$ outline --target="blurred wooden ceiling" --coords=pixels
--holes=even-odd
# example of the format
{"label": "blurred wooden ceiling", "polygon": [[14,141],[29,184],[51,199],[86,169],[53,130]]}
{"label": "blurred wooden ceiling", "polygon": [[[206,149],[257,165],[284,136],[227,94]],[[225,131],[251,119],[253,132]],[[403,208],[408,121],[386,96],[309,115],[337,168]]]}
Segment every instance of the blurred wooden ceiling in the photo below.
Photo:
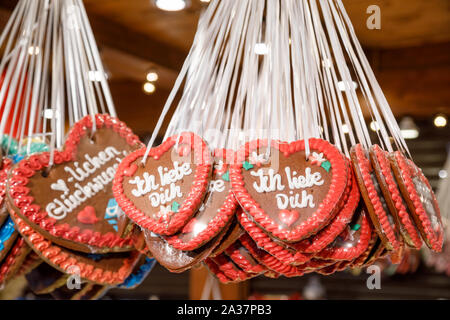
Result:
{"label": "blurred wooden ceiling", "polygon": [[[177,12],[168,12],[157,9],[153,0],[84,0],[85,5],[106,67],[109,72],[112,91],[119,115],[138,133],[149,132],[155,124],[166,99],[190,47],[195,33],[199,13],[208,5],[198,0],[190,0],[190,5],[187,9]],[[396,116],[410,115],[420,118],[425,118],[439,112],[450,113],[450,20],[450,0],[343,0],[358,36],[365,49],[372,66]],[[370,5],[379,5],[381,13],[381,30],[369,30],[366,26],[366,21],[369,16],[366,11]],[[155,68],[159,75],[156,93],[146,96],[142,91],[146,73],[151,68]],[[0,0],[0,28],[5,22],[18,0]],[[135,116],[142,113],[142,117]]]}

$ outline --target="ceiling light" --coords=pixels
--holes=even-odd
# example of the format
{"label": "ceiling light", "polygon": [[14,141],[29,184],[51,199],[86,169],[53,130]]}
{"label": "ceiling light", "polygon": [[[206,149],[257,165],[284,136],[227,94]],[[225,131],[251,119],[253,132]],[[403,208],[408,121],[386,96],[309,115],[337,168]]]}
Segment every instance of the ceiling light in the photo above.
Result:
{"label": "ceiling light", "polygon": [[448,174],[447,170],[442,169],[442,170],[439,171],[439,176],[442,180],[443,179],[447,178]]}
{"label": "ceiling light", "polygon": [[152,82],[157,81],[159,77],[158,78],[158,74],[154,71],[149,71],[146,76],[147,81]]}
{"label": "ceiling light", "polygon": [[102,72],[98,70],[91,70],[89,71],[88,72],[88,79],[93,82],[98,82],[102,81],[103,78],[106,77],[106,74],[103,74],[102,76]]}
{"label": "ceiling light", "polygon": [[343,133],[348,134],[349,132],[349,126],[348,128],[347,124],[343,124],[342,127],[342,129]]}
{"label": "ceiling light", "polygon": [[149,94],[153,93],[156,89],[155,85],[149,82],[146,82],[143,86],[143,90],[144,92]]}
{"label": "ceiling light", "polygon": [[376,121],[372,121],[370,124],[370,126],[371,130],[375,132],[379,130],[380,128],[377,122]]}
{"label": "ceiling light", "polygon": [[[346,83],[343,81],[339,81],[338,84],[338,89],[341,91],[345,91],[346,89]],[[354,90],[355,89],[358,87],[358,84],[354,81],[351,82]]]}
{"label": "ceiling light", "polygon": [[447,124],[447,117],[441,113],[434,118],[434,125],[439,128],[442,128],[446,126]]}
{"label": "ceiling light", "polygon": [[44,109],[44,110],[43,114],[45,119],[50,119],[54,118],[54,114],[55,114],[55,118],[59,117],[58,116],[58,112],[57,110],[53,111],[53,109]]}
{"label": "ceiling light", "polygon": [[178,11],[182,10],[186,8],[187,4],[186,0],[156,0],[155,3],[158,8],[165,11]]}
{"label": "ceiling light", "polygon": [[28,54],[31,55],[38,55],[40,52],[40,48],[37,46],[30,46],[28,49]]}
{"label": "ceiling light", "polygon": [[399,126],[401,131],[402,137],[405,139],[414,139],[418,137],[419,136],[419,132],[418,128],[411,117],[404,117],[400,122]]}
{"label": "ceiling light", "polygon": [[264,43],[256,43],[254,49],[255,54],[260,55],[266,55],[268,52],[268,46]]}

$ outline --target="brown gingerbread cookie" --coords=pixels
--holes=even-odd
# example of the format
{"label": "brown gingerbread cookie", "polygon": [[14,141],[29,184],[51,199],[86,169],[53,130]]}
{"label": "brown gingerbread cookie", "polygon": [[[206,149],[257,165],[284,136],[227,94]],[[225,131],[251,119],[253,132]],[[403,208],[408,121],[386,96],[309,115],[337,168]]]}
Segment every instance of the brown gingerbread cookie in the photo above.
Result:
{"label": "brown gingerbread cookie", "polygon": [[20,267],[16,275],[18,277],[27,274],[40,265],[43,261],[39,256],[38,254],[31,250],[28,254],[23,262]]}
{"label": "brown gingerbread cookie", "polygon": [[431,187],[428,181],[419,168],[411,161],[406,158],[399,150],[390,155],[391,165],[394,172],[397,183],[415,222],[427,246],[434,251],[439,252],[442,250],[444,231],[438,203]]}
{"label": "brown gingerbread cookie", "polygon": [[[124,123],[108,115],[96,114],[95,119],[95,133],[92,117],[88,115],[75,123],[69,133],[62,151],[55,151],[53,156],[48,152],[34,154],[22,160],[11,169],[7,185],[8,209],[18,214],[37,231],[56,244],[75,250],[88,253],[93,251],[97,252],[126,251],[132,250],[131,242],[127,235],[130,223],[126,216],[120,211],[112,194],[112,182],[116,169],[124,157],[142,145],[139,140]],[[49,167],[52,160],[55,164]]]}
{"label": "brown gingerbread cookie", "polygon": [[157,234],[164,235],[173,235],[182,229],[185,225],[194,215],[200,207],[206,194],[211,173],[212,161],[207,145],[200,137],[192,133],[184,133],[170,137],[159,146],[151,149],[145,163],[142,162],[146,153],[146,148],[139,149],[126,157],[121,163],[115,176],[113,189],[115,197],[120,206],[125,212],[136,224]]}
{"label": "brown gingerbread cookie", "polygon": [[399,231],[399,227],[395,222],[394,218],[389,209],[382,192],[372,165],[369,159],[368,151],[364,150],[361,144],[357,144],[351,148],[351,158],[354,170],[360,189],[362,197],[366,205],[368,213],[374,226],[385,246],[389,250],[397,250],[402,244],[403,239],[402,238]]}
{"label": "brown gingerbread cookie", "polygon": [[[62,287],[66,287],[67,281],[69,275],[61,272],[46,263],[43,263],[24,276],[27,280],[29,288],[37,295],[43,294],[47,294],[53,291],[58,288]],[[75,290],[70,290],[73,292]]]}
{"label": "brown gingerbread cookie", "polygon": [[[232,244],[240,238],[245,232],[245,231],[241,226],[236,220],[234,217],[229,228],[223,237],[221,241],[217,246],[212,252],[209,257],[214,257],[219,254],[223,252]],[[240,206],[236,212],[236,215],[239,215],[242,209],[241,210]]]}
{"label": "brown gingerbread cookie", "polygon": [[18,237],[4,260],[0,265],[0,286],[4,285],[7,282],[15,276],[19,270],[23,262],[30,251],[30,248],[21,237]]}
{"label": "brown gingerbread cookie", "polygon": [[11,213],[18,230],[29,246],[47,263],[62,273],[79,275],[82,280],[90,281],[99,284],[115,285],[123,282],[131,272],[139,257],[139,253],[136,251],[111,253],[105,254],[89,254],[68,249],[53,243],[34,230],[26,221],[14,213]]}
{"label": "brown gingerbread cookie", "polygon": [[228,166],[228,163],[233,160],[234,151],[230,150],[218,149],[214,151],[214,165],[213,174],[208,186],[208,191],[202,204],[193,218],[182,228],[180,232],[173,236],[169,236],[165,238],[168,243],[177,249],[186,251],[193,250],[200,247],[211,239],[221,231],[230,221],[233,217],[238,205],[231,188]]}
{"label": "brown gingerbread cookie", "polygon": [[341,260],[350,261],[360,256],[368,248],[372,235],[372,228],[370,224],[368,215],[365,208],[361,205],[357,210],[352,219],[349,225],[347,225],[343,232],[328,246],[318,253],[314,254],[316,258],[331,260]]}
{"label": "brown gingerbread cookie", "polygon": [[159,263],[171,272],[180,273],[189,269],[201,262],[208,257],[224,236],[228,228],[223,229],[218,235],[201,247],[195,250],[189,251],[184,251],[176,249],[169,245],[164,239],[148,230],[143,231],[148,250]]}
{"label": "brown gingerbread cookie", "polygon": [[380,186],[390,211],[393,214],[395,221],[400,227],[400,232],[407,245],[418,250],[422,245],[422,241],[419,233],[411,217],[412,215],[409,211],[406,203],[401,194],[393,173],[388,155],[388,153],[383,150],[377,145],[373,145],[370,149],[370,159]]}
{"label": "brown gingerbread cookie", "polygon": [[[272,140],[270,147],[267,140],[258,140],[247,143],[237,154],[238,164],[231,166],[230,171],[233,190],[241,206],[253,218],[255,223],[267,232],[272,237],[289,242],[296,242],[304,239],[316,233],[328,224],[341,209],[348,179],[349,169],[344,156],[335,147],[325,140],[312,138],[308,140],[310,152],[308,158],[305,152],[305,141],[301,140],[289,143]],[[267,154],[271,155],[269,159],[265,159]]]}

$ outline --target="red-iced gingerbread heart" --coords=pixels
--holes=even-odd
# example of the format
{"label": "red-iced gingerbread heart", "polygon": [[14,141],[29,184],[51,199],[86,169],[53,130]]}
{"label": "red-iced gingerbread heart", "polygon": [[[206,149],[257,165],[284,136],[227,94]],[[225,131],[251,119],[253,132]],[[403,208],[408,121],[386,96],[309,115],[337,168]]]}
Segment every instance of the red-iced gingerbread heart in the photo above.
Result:
{"label": "red-iced gingerbread heart", "polygon": [[[56,244],[75,250],[88,253],[94,250],[100,253],[112,251],[132,251],[132,244],[127,235],[128,229],[120,225],[129,225],[129,221],[120,218],[117,204],[112,196],[112,182],[116,169],[123,158],[131,152],[143,146],[138,139],[124,123],[108,115],[95,115],[96,131],[93,130],[93,120],[91,116],[86,116],[76,123],[69,133],[63,149],[54,152],[54,165],[49,169],[50,152],[34,154],[22,160],[11,170],[7,186],[7,204],[10,211],[14,211],[38,232]],[[91,211],[79,214],[88,207],[92,207]],[[98,221],[94,223],[96,214]]]}
{"label": "red-iced gingerbread heart", "polygon": [[344,157],[339,150],[325,140],[312,138],[308,140],[310,152],[308,158],[305,152],[305,141],[301,140],[289,143],[272,140],[269,147],[267,140],[258,140],[247,143],[237,153],[237,164],[230,166],[232,188],[237,199],[245,211],[253,218],[254,222],[272,237],[288,242],[296,242],[306,238],[322,229],[333,218],[343,205],[344,195],[348,181],[349,166]]}
{"label": "red-iced gingerbread heart", "polygon": [[147,148],[142,148],[128,155],[119,166],[114,179],[113,188],[114,195],[119,205],[129,218],[142,227],[160,235],[172,235],[181,230],[183,227],[196,212],[200,206],[206,193],[211,172],[211,157],[206,143],[197,135],[188,132],[170,137],[159,146],[151,149],[144,164],[142,162]]}

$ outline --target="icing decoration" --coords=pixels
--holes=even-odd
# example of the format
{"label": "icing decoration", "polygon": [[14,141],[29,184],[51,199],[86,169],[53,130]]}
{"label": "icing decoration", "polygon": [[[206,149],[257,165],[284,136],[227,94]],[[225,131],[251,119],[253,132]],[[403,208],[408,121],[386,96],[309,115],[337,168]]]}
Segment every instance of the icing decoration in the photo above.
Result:
{"label": "icing decoration", "polygon": [[249,170],[255,167],[249,162],[248,161],[244,161],[242,166],[245,170]]}
{"label": "icing decoration", "polygon": [[225,181],[230,182],[229,173],[229,171],[227,171],[223,176],[222,174],[222,179]]}
{"label": "icing decoration", "polygon": [[[347,188],[349,169],[344,156],[333,146],[329,142],[319,139],[309,139],[309,145],[312,153],[320,154],[332,164],[329,172],[320,166],[312,165],[311,161],[306,160],[305,149],[305,144],[303,140],[290,143],[283,143],[272,139],[269,147],[267,140],[258,140],[247,143],[237,154],[238,164],[230,165],[230,175],[234,193],[241,205],[269,235],[284,241],[295,242],[304,239],[317,232],[328,224],[333,217],[338,213],[343,203],[344,192]],[[255,150],[262,151],[270,147],[271,161],[251,170],[242,170],[249,155]],[[299,217],[289,226],[283,223],[279,214],[281,210],[298,211]]]}
{"label": "icing decoration", "polygon": [[0,229],[0,250],[1,252],[4,248],[4,243],[11,238],[11,237],[15,230],[13,221],[12,221],[11,217],[8,217],[6,221],[2,227]]}
{"label": "icing decoration", "polygon": [[[82,221],[91,223],[86,225],[75,219],[80,211],[89,206],[94,207],[96,212],[104,212],[106,208],[108,199],[112,198],[111,186],[117,166],[124,156],[141,145],[138,139],[124,123],[108,115],[97,114],[95,118],[97,130],[91,137],[92,117],[87,116],[76,122],[68,135],[63,151],[54,151],[54,165],[49,171],[45,178],[41,173],[48,167],[50,154],[46,153],[32,155],[19,162],[11,171],[11,176],[8,182],[8,195],[12,209],[36,227],[38,231],[56,243],[83,252],[89,252],[93,249],[103,252],[130,250],[131,242],[129,238],[122,238],[108,222],[101,219],[93,225],[92,212],[88,213],[90,218]],[[91,138],[95,140],[93,144]]]}
{"label": "icing decoration", "polygon": [[267,269],[262,265],[257,262],[250,254],[246,248],[238,241],[237,241],[226,249],[225,252],[237,266],[247,273],[251,273],[258,274],[264,273]]}
{"label": "icing decoration", "polygon": [[91,206],[86,206],[85,208],[78,213],[77,218],[78,221],[84,224],[94,224],[98,222],[100,220],[96,217],[95,208]]}
{"label": "icing decoration", "polygon": [[396,222],[399,224],[402,237],[409,246],[413,248],[420,249],[422,245],[422,241],[416,227],[411,219],[409,210],[405,201],[402,196],[398,185],[394,177],[394,175],[387,152],[383,151],[378,145],[373,145],[370,150],[370,154],[373,165],[385,199],[390,210],[396,218]]}
{"label": "icing decoration", "polygon": [[318,154],[317,152],[312,152],[312,153],[309,158],[309,159],[311,162],[311,164],[321,166],[322,163],[327,160],[323,157],[323,153]]}
{"label": "icing decoration", "polygon": [[172,204],[171,209],[173,212],[178,213],[179,211],[180,204],[177,202],[175,200]]}
{"label": "icing decoration", "polygon": [[328,161],[326,161],[322,163],[321,166],[323,168],[328,172],[330,171],[331,167],[331,163]]}
{"label": "icing decoration", "polygon": [[[162,235],[172,235],[180,230],[198,210],[207,191],[209,177],[211,173],[211,158],[205,142],[199,137],[192,133],[184,133],[169,138],[159,146],[151,149],[146,163],[142,165],[142,160],[147,148],[139,149],[126,157],[119,166],[113,185],[114,195],[119,205],[129,218],[141,227]],[[124,171],[134,164],[138,165],[135,173],[129,177],[125,175]],[[171,205],[172,212],[161,215],[161,206]],[[183,150],[183,157],[179,158],[179,153],[177,149],[177,140],[179,150]]]}
{"label": "icing decoration", "polygon": [[299,218],[299,214],[298,211],[292,210],[288,210],[284,209],[286,210],[281,210],[279,213],[279,218],[281,222],[289,227]]}

